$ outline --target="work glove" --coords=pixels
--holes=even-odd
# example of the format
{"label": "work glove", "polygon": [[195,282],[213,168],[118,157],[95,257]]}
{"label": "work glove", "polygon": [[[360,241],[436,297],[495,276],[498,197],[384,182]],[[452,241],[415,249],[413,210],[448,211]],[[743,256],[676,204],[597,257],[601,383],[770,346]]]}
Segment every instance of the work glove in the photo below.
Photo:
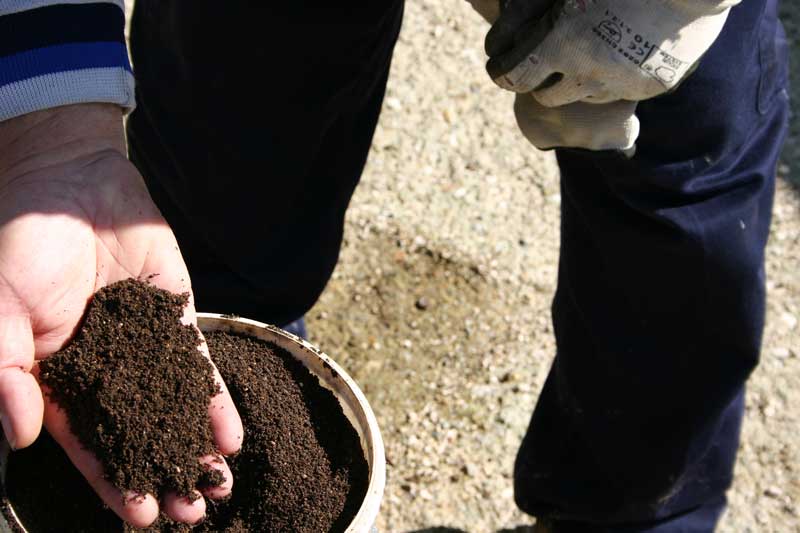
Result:
{"label": "work glove", "polygon": [[624,100],[636,102],[657,96],[673,89],[686,78],[721,32],[731,7],[741,0],[557,0],[509,0],[486,37],[487,69],[491,77],[500,87],[519,93],[532,93],[538,102],[547,107],[561,106],[577,102],[585,102],[599,104]]}
{"label": "work glove", "polygon": [[[539,149],[548,149],[560,147],[582,148],[592,150],[618,150],[629,156],[634,154],[635,142],[639,134],[640,124],[635,115],[636,102],[621,101],[604,104],[589,104],[580,102],[553,108],[543,107],[530,93],[517,95],[514,106],[515,115],[519,128],[528,141]],[[501,3],[497,0],[468,0],[474,9],[490,24],[495,23],[501,13]],[[500,24],[511,24],[537,15],[534,11],[527,9],[523,12],[518,12],[513,16],[506,16]],[[538,4],[532,1],[527,3],[510,5],[507,9],[532,8],[542,4],[540,17],[554,4],[555,0]],[[511,32],[511,27],[503,30]]]}

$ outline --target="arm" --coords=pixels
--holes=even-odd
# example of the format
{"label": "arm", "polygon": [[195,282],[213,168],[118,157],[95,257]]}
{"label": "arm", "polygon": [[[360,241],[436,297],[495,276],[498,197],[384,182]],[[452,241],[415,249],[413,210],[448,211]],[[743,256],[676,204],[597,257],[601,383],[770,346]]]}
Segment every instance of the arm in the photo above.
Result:
{"label": "arm", "polygon": [[[158,514],[158,503],[153,496],[125,504],[117,489],[104,480],[97,460],[82,449],[68,430],[63,414],[45,399],[32,375],[34,360],[49,356],[67,342],[78,325],[89,297],[101,286],[125,278],[158,273],[156,284],[174,292],[191,291],[189,277],[172,233],[154,205],[139,174],[126,157],[122,117],[133,105],[132,79],[122,38],[123,23],[120,5],[114,2],[57,6],[40,1],[10,1],[0,6],[0,31],[12,29],[0,47],[0,135],[0,419],[9,442],[18,449],[29,445],[38,435],[42,421],[98,493],[123,519],[137,526],[147,526]],[[221,453],[237,452],[242,440],[242,425],[228,393],[214,397],[211,408],[213,431]],[[178,521],[195,522],[203,516],[206,504],[200,499],[191,504],[168,495],[164,501],[166,512]],[[213,498],[230,492],[231,475],[227,470],[228,485],[205,492]],[[49,33],[44,29],[56,26],[70,16],[69,31]],[[191,305],[185,320],[194,321],[194,309]],[[110,24],[114,27],[97,30],[96,24]]]}

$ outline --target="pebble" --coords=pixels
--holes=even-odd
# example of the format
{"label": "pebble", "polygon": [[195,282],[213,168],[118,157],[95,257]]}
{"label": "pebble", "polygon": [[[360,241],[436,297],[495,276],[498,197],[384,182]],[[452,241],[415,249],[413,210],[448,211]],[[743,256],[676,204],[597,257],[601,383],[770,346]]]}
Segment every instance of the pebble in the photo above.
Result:
{"label": "pebble", "polygon": [[399,99],[395,97],[391,97],[386,99],[386,106],[390,109],[396,111],[398,111],[402,109],[402,105]]}
{"label": "pebble", "polygon": [[428,299],[424,297],[419,297],[415,303],[415,307],[419,310],[423,311],[428,309],[429,305],[429,303]]}
{"label": "pebble", "polygon": [[793,330],[797,326],[798,322],[797,317],[793,314],[788,312],[784,312],[781,316],[781,320],[786,326],[789,330]]}
{"label": "pebble", "polygon": [[772,349],[772,355],[779,359],[784,359],[790,357],[791,352],[788,348],[784,347],[776,347]]}

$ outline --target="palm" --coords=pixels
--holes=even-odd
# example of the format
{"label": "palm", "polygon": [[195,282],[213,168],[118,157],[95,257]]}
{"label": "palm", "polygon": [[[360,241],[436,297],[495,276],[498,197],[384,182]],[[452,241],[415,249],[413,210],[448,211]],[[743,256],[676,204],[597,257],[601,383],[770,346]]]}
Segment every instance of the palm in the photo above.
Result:
{"label": "palm", "polygon": [[[150,200],[140,178],[130,163],[119,155],[110,154],[88,164],[70,163],[61,168],[47,168],[45,172],[31,174],[14,181],[0,193],[0,302],[2,314],[29,315],[34,337],[37,358],[46,357],[61,347],[71,337],[81,318],[87,301],[98,288],[121,279],[157,274],[154,282],[163,288],[176,292],[189,291],[189,278],[172,234]],[[63,186],[54,192],[51,185],[54,176]]]}
{"label": "palm", "polygon": [[[27,413],[13,432],[19,446],[25,446],[35,438],[42,415],[42,400],[25,380],[31,376],[14,370],[30,368],[30,352],[39,360],[62,348],[78,327],[88,301],[98,288],[119,280],[154,275],[153,283],[172,292],[190,292],[189,277],[173,234],[153,204],[137,170],[118,152],[106,151],[23,174],[6,182],[0,190],[0,331],[0,351],[6,354],[0,374],[0,388],[13,389],[11,394],[0,389],[4,411],[18,409]],[[145,525],[158,509],[152,497],[141,505],[122,505],[118,492],[103,480],[99,463],[81,447],[68,429],[63,413],[45,401],[43,422],[105,501],[124,518],[139,525]],[[225,394],[213,400],[211,413],[218,447],[226,454],[237,450],[241,436],[241,427],[229,396]],[[204,510],[173,502],[167,509],[175,518],[193,521]],[[185,320],[194,320],[194,309],[190,306]]]}

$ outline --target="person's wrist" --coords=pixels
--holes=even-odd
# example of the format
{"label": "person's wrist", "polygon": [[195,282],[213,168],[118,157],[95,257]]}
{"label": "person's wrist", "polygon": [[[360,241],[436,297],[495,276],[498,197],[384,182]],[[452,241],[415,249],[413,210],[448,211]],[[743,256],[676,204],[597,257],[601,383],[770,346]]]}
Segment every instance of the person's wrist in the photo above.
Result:
{"label": "person's wrist", "polygon": [[65,163],[79,158],[113,150],[125,158],[126,154],[123,121],[123,110],[114,104],[91,103],[65,106],[38,111],[0,122],[0,186],[12,179],[27,172]]}

